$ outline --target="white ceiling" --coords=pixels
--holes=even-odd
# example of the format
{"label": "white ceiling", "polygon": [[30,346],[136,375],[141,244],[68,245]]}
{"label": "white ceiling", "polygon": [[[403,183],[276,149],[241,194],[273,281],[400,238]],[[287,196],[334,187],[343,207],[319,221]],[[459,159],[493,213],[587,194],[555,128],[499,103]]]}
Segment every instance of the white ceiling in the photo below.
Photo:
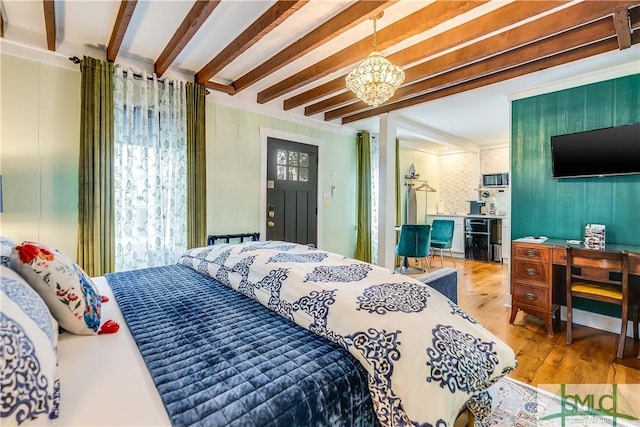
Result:
{"label": "white ceiling", "polygon": [[[503,145],[509,142],[509,98],[530,95],[624,75],[640,72],[640,44],[627,49],[607,53],[572,63],[390,113],[398,123],[398,136],[407,146],[430,151]],[[119,8],[120,1],[87,0],[55,1],[57,34],[56,53],[47,53],[42,0],[1,0],[2,14],[5,25],[5,35],[0,46],[6,52],[62,63],[70,67],[74,66],[63,59],[68,56],[99,55],[108,43]],[[208,96],[214,101],[308,124],[351,132],[359,130],[378,131],[378,118],[373,118],[340,126],[339,121],[325,122],[321,114],[305,118],[302,106],[286,112],[282,110],[282,97],[262,105],[255,103],[258,92],[371,33],[371,21],[365,21],[305,56],[283,67],[263,80],[233,96],[214,91]],[[173,64],[166,76],[190,79],[237,35],[272,5],[274,1],[223,0]],[[139,1],[116,62],[137,69],[153,70],[153,65],[193,4],[193,0],[156,1]],[[312,0],[215,76],[216,82],[229,83],[256,67],[276,52],[345,7],[344,0]],[[490,2],[407,40],[382,53],[387,54],[446,30],[457,23],[469,21],[511,1]],[[424,6],[429,1],[403,0],[386,9],[384,17],[378,22],[378,30]],[[349,67],[317,80],[316,84],[331,80],[353,67]],[[304,91],[304,87],[288,96]]]}

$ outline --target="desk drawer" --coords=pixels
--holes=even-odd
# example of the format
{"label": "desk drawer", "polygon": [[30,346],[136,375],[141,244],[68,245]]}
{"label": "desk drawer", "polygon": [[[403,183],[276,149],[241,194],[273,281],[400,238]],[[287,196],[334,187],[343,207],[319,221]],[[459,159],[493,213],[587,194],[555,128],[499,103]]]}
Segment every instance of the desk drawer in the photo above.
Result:
{"label": "desk drawer", "polygon": [[541,261],[545,262],[550,260],[551,251],[551,247],[546,247],[539,245],[530,245],[514,244],[513,252],[515,258],[524,258],[536,261]]}
{"label": "desk drawer", "polygon": [[550,311],[550,295],[549,290],[540,287],[530,286],[519,283],[515,283],[512,291],[515,302],[518,306],[528,306],[534,308],[538,308],[546,311]]}
{"label": "desk drawer", "polygon": [[562,247],[564,248],[555,247],[554,249],[553,247],[553,264],[560,265],[566,265],[567,259],[567,253],[566,248]]}
{"label": "desk drawer", "polygon": [[528,261],[516,259],[514,263],[513,275],[515,280],[519,280],[540,282],[541,285],[549,286],[550,280],[550,265],[546,263]]}

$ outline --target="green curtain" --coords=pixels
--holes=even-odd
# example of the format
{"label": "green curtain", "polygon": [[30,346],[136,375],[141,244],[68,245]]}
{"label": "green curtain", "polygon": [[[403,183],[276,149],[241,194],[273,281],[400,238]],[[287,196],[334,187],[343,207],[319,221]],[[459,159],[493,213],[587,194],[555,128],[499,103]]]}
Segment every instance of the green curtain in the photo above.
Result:
{"label": "green curtain", "polygon": [[91,276],[99,276],[115,270],[115,252],[113,170],[114,140],[113,82],[112,78],[114,67],[111,63],[85,56],[80,66],[81,76],[81,121],[80,128],[78,246],[77,255],[78,264]]}
{"label": "green curtain", "polygon": [[[396,225],[401,225],[401,189],[400,166],[399,151],[400,144],[399,139],[396,138],[395,143],[395,206],[396,208],[395,213]],[[398,240],[396,239],[396,245]]]}
{"label": "green curtain", "polygon": [[355,258],[366,262],[372,262],[371,233],[371,164],[370,143],[371,141],[369,132],[362,132],[357,135],[356,146],[357,176],[357,234]]}
{"label": "green curtain", "polygon": [[206,142],[205,105],[206,89],[204,85],[189,82],[186,86],[187,102],[187,231],[187,248],[204,246],[207,240],[206,221]]}

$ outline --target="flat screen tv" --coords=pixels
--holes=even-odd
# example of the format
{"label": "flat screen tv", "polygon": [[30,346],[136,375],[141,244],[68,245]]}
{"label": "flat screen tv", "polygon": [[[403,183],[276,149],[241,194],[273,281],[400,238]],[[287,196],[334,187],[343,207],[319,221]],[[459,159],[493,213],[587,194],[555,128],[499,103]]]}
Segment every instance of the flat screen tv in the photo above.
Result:
{"label": "flat screen tv", "polygon": [[620,126],[551,137],[552,174],[554,178],[587,177],[595,177],[613,175],[640,174],[640,123],[630,125]]}

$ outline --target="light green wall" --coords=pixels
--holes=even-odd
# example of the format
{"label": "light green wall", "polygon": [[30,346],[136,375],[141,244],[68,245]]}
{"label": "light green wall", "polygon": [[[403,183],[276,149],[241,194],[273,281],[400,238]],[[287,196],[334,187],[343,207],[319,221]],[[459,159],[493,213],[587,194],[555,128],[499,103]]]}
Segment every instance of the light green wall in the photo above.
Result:
{"label": "light green wall", "polygon": [[30,240],[45,242],[74,258],[76,254],[77,224],[77,191],[78,145],[80,106],[80,75],[78,71],[57,67],[9,55],[1,54],[0,59],[0,138],[0,171],[3,177],[3,192],[4,212],[0,214],[0,234],[17,241]]}
{"label": "light green wall", "polygon": [[334,198],[327,200],[322,208],[323,212],[322,249],[349,256],[354,256],[355,244],[356,207],[355,170],[355,136],[334,133],[311,127],[230,107],[207,103],[207,163],[214,166],[208,168],[207,184],[208,192],[208,215],[207,228],[210,234],[219,234],[260,230],[260,184],[261,146],[260,127],[267,128],[322,140],[324,160],[323,181],[320,185],[320,193],[330,193],[331,184],[335,186]]}
{"label": "light green wall", "polygon": [[[0,171],[3,177],[4,212],[0,214],[0,234],[18,241],[33,240],[48,243],[75,259],[77,235],[77,185],[80,102],[80,71],[50,65],[6,54],[0,54],[0,136]],[[207,103],[208,233],[246,232],[259,230],[260,196],[260,126],[324,140],[325,168],[320,190],[326,193],[332,184],[336,186],[335,196],[324,209],[323,248],[352,257],[355,246],[355,136],[343,135],[236,109]],[[330,180],[335,171],[335,181]]]}

